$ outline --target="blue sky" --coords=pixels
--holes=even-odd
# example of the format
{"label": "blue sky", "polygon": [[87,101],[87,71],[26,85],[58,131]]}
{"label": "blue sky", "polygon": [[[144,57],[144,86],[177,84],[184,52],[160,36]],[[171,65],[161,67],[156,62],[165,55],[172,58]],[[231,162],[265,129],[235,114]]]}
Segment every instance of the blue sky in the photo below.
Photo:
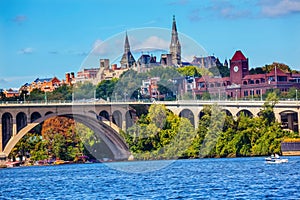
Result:
{"label": "blue sky", "polygon": [[[191,38],[203,47],[209,55],[214,55],[222,61],[231,58],[236,50],[241,50],[249,59],[251,68],[261,66],[274,62],[281,62],[287,64],[293,69],[300,70],[300,0],[243,0],[239,1],[215,0],[176,0],[142,1],[87,0],[0,0],[0,88],[6,89],[11,87],[16,88],[27,82],[32,82],[36,77],[43,78],[56,76],[63,80],[66,72],[76,72],[83,67],[98,67],[96,66],[84,66],[89,64],[85,62],[87,56],[96,44],[106,41],[113,36],[123,35],[127,29],[130,42],[134,44],[134,37],[130,35],[130,31],[147,27],[170,29],[172,24],[172,16],[176,15],[177,27],[179,32]],[[167,46],[170,38],[161,38],[156,35],[149,35],[153,40],[147,42],[158,42]],[[197,57],[201,55],[196,48],[194,53]],[[123,51],[123,40],[120,44],[120,51]]]}

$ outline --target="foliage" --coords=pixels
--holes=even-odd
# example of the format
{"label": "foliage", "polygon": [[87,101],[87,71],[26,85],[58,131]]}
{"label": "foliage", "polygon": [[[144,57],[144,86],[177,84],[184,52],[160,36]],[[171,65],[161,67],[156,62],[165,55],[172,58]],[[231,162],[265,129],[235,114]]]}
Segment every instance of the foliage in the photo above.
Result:
{"label": "foliage", "polygon": [[181,75],[186,76],[197,77],[201,77],[200,71],[199,69],[198,71],[199,67],[193,66],[187,66],[179,68],[177,70]]}
{"label": "foliage", "polygon": [[230,71],[228,67],[227,66],[219,65],[220,66],[216,66],[209,68],[209,70],[213,75],[214,76],[229,77],[230,75]]}
{"label": "foliage", "polygon": [[114,78],[110,80],[104,80],[99,83],[96,88],[96,97],[99,98],[106,100],[109,98],[111,99],[116,97],[111,97],[114,95],[113,93],[116,83],[117,85],[118,79],[116,78]]}
{"label": "foliage", "polygon": [[184,118],[180,118],[172,113],[173,112],[168,111],[164,105],[152,104],[149,109],[149,113],[141,117],[137,123],[122,134],[130,148],[130,149],[136,159],[154,159],[184,157],[186,156],[186,152],[189,146],[192,142],[194,135],[194,129],[192,125],[189,120]]}

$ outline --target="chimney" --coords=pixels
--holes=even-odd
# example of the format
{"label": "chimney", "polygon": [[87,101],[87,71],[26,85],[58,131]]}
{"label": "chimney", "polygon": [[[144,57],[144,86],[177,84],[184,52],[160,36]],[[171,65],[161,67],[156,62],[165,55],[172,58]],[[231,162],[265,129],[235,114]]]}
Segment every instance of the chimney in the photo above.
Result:
{"label": "chimney", "polygon": [[70,73],[66,73],[65,77],[66,75],[66,82],[68,85],[71,81],[70,80]]}
{"label": "chimney", "polygon": [[117,64],[112,64],[112,70],[117,70]]}

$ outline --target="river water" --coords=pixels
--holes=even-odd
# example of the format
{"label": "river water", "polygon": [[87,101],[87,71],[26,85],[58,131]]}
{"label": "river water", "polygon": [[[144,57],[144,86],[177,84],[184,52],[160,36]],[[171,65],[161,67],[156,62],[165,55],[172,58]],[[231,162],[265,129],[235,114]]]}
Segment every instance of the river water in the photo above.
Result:
{"label": "river water", "polygon": [[0,169],[0,199],[176,199],[180,198],[191,199],[300,199],[300,157],[287,157],[290,162],[279,164],[266,164],[263,157],[257,157],[253,158],[204,159],[168,161],[151,161],[107,163],[60,165],[58,166],[38,166]]}

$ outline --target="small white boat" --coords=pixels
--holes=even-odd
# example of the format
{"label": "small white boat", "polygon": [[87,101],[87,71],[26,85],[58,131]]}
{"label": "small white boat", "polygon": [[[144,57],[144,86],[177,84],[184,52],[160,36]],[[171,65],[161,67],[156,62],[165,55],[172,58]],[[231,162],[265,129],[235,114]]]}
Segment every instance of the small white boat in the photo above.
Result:
{"label": "small white boat", "polygon": [[275,163],[273,164],[282,163],[287,163],[288,161],[288,159],[281,159],[279,155],[277,154],[273,155],[270,155],[272,156],[265,158],[266,163],[272,164]]}

